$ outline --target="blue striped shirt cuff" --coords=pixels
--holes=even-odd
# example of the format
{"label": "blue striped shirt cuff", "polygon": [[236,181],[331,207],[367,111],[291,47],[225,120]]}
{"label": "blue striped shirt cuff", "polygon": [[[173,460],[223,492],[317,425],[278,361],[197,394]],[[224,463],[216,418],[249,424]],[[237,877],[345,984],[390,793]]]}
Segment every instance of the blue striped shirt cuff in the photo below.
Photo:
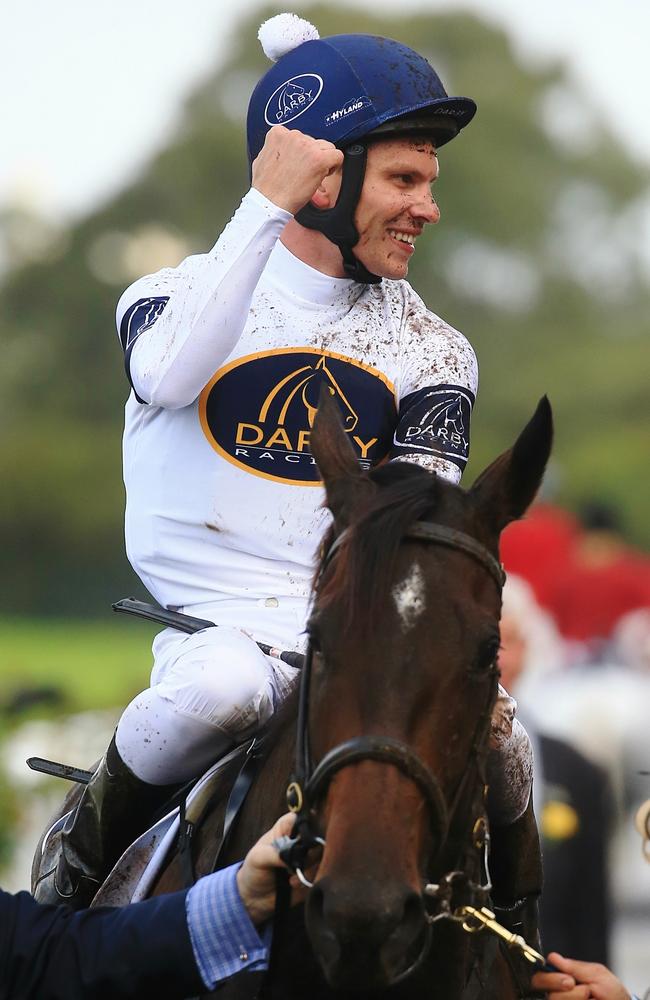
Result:
{"label": "blue striped shirt cuff", "polygon": [[186,909],[190,937],[198,969],[206,987],[211,990],[220,982],[243,970],[254,971],[267,969],[272,928],[270,922],[260,935],[252,923],[240,897],[236,882],[239,863],[199,880],[189,891],[186,898]]}

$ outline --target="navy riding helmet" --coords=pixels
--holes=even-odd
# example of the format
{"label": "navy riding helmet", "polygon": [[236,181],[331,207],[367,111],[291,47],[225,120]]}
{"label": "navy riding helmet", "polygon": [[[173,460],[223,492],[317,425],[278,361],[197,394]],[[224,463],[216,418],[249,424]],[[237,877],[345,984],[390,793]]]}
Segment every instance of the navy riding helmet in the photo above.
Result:
{"label": "navy riding helmet", "polygon": [[375,283],[381,279],[367,271],[351,250],[359,237],[353,220],[364,178],[368,139],[421,133],[429,136],[437,147],[451,140],[474,116],[477,104],[469,98],[448,96],[438,76],[427,60],[410,48],[392,39],[360,34],[345,34],[305,41],[281,56],[257,84],[250,99],[247,120],[247,137],[249,164],[258,156],[270,127],[277,124],[297,129],[310,136],[329,140],[345,152],[341,190],[335,206],[324,211],[307,204],[295,217],[302,225],[322,232],[341,249],[347,275],[359,281]]}

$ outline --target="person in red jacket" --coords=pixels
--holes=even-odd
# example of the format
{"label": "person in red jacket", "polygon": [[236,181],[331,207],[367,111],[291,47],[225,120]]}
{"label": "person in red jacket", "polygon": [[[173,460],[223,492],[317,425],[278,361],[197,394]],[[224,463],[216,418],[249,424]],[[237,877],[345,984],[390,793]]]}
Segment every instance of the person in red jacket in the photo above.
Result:
{"label": "person in red jacket", "polygon": [[585,504],[581,512],[582,532],[574,541],[568,562],[551,587],[547,604],[565,638],[581,643],[598,645],[609,639],[617,623],[624,614],[636,609],[650,606],[650,560],[626,545],[623,538],[618,514],[612,506],[599,502]]}
{"label": "person in red jacket", "polygon": [[557,581],[563,574],[570,558],[570,554],[579,530],[579,523],[575,517],[562,509],[547,503],[537,502],[522,520],[514,522],[505,529],[501,537],[500,548],[501,558],[507,572],[525,579],[532,587],[538,602],[542,607],[548,608]]}

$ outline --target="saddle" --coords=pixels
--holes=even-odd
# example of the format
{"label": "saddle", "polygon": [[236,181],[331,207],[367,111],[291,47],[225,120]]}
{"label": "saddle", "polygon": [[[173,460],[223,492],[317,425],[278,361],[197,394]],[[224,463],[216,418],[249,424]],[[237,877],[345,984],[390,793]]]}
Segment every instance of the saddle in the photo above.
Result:
{"label": "saddle", "polygon": [[163,870],[172,849],[177,846],[185,886],[191,886],[196,880],[193,852],[194,833],[215,801],[228,800],[220,842],[215,845],[215,868],[219,866],[219,858],[227,841],[233,822],[251,784],[263,752],[264,740],[259,736],[254,739],[236,747],[213,764],[203,776],[182,791],[175,804],[132,844],[118,860],[97,894],[92,905],[123,905],[145,899]]}

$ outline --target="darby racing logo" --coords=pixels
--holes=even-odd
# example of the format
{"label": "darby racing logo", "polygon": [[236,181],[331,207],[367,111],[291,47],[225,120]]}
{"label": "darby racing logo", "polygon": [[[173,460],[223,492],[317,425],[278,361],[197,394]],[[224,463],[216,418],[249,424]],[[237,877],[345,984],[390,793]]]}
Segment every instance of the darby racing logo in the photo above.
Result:
{"label": "darby racing logo", "polygon": [[264,115],[265,120],[268,125],[284,125],[296,119],[311,107],[319,97],[323,89],[323,80],[318,74],[301,74],[286,81],[273,92],[266,105]]}
{"label": "darby racing logo", "polygon": [[274,481],[296,485],[319,485],[320,477],[309,447],[309,440],[322,386],[326,387],[338,403],[344,428],[363,468],[369,468],[386,456],[391,446],[396,414],[393,386],[382,373],[353,359],[323,351],[287,348],[242,357],[219,370],[199,397],[199,413],[203,431],[210,445],[225,459],[243,470]]}
{"label": "darby racing logo", "polygon": [[469,436],[471,412],[474,402],[474,394],[468,389],[447,384],[420,390],[406,397],[402,405],[403,413],[394,437],[394,446],[406,452],[438,454],[464,469],[469,455]]}
{"label": "darby racing logo", "polygon": [[360,96],[360,97],[350,101],[339,108],[331,112],[325,116],[325,123],[327,126],[335,124],[348,116],[365,108],[371,106],[370,98],[366,96]]}

